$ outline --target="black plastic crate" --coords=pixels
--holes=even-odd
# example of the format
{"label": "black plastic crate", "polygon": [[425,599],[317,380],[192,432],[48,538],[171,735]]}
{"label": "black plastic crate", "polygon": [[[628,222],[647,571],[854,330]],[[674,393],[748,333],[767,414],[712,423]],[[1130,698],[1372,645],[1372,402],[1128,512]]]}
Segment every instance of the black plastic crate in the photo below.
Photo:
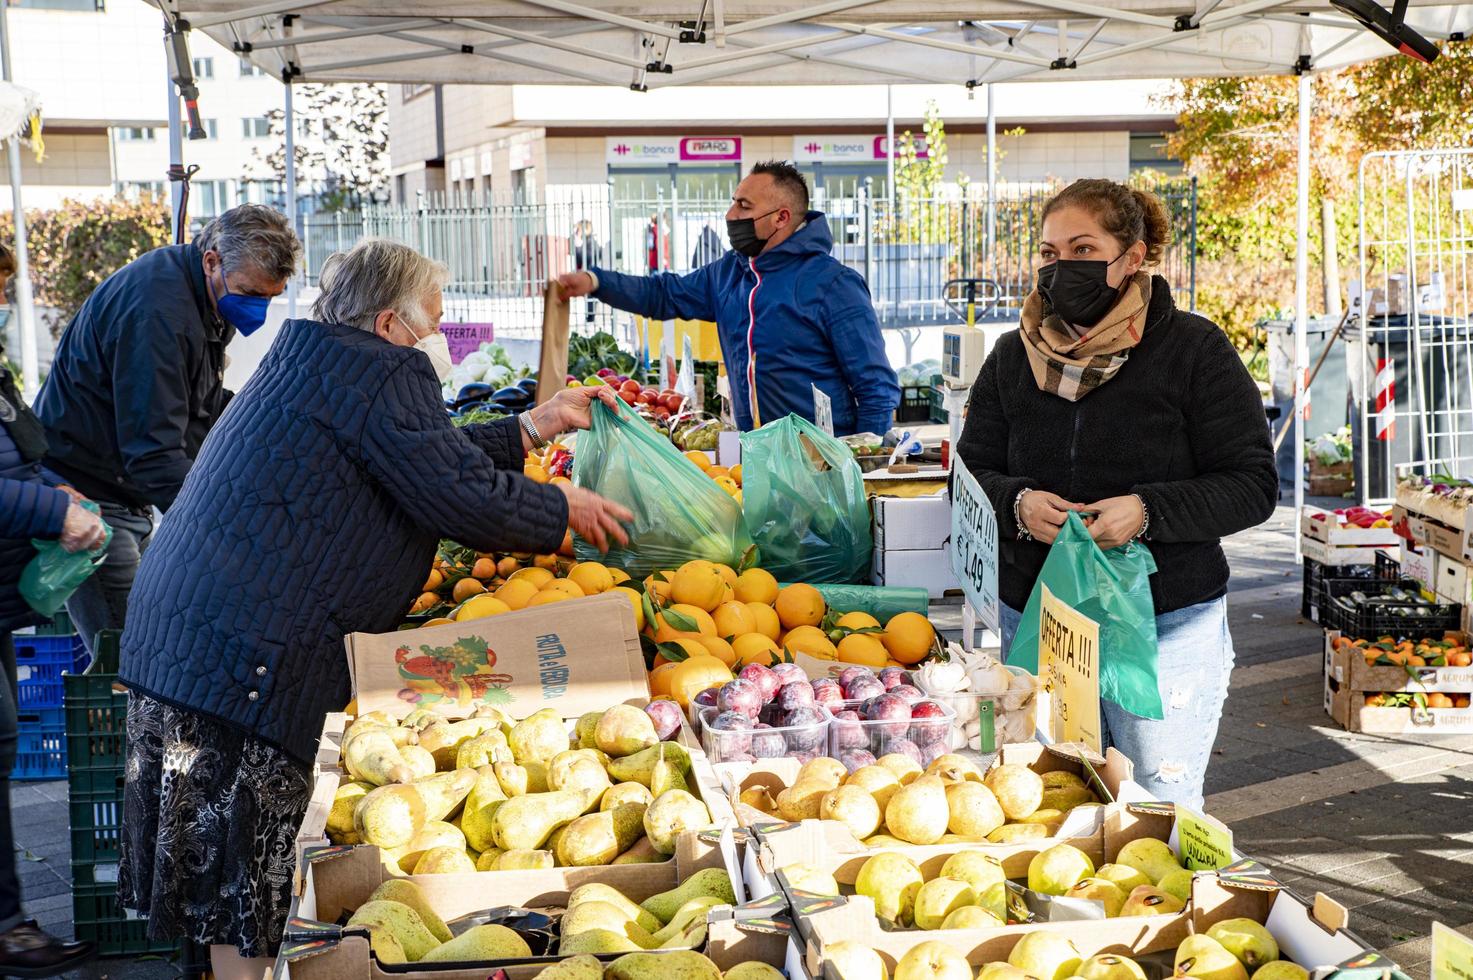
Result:
{"label": "black plastic crate", "polygon": [[1375,576],[1375,566],[1368,564],[1331,566],[1306,557],[1303,562],[1303,584],[1301,602],[1301,617],[1319,624],[1325,622],[1326,600],[1324,585],[1327,581],[1339,579],[1370,580]]}
{"label": "black plastic crate", "polygon": [[1401,568],[1401,562],[1379,549],[1375,554],[1375,577],[1382,580],[1395,581],[1402,579]]}
{"label": "black plastic crate", "polygon": [[[1403,602],[1392,599],[1375,599],[1359,604],[1354,612],[1344,609],[1332,600],[1360,591],[1378,591],[1387,581],[1337,580],[1326,581],[1325,626],[1353,639],[1376,639],[1383,636],[1410,639],[1437,637],[1460,628],[1462,608],[1459,604],[1438,604]],[[1405,593],[1418,594],[1422,585],[1412,579],[1401,579],[1394,584]]]}
{"label": "black plastic crate", "polygon": [[945,396],[942,388],[934,386],[929,389],[929,421],[934,424],[946,424],[949,420],[949,413],[945,406]]}
{"label": "black plastic crate", "polygon": [[931,413],[930,386],[926,385],[902,386],[901,391],[901,401],[895,412],[895,424],[923,422],[929,422]]}

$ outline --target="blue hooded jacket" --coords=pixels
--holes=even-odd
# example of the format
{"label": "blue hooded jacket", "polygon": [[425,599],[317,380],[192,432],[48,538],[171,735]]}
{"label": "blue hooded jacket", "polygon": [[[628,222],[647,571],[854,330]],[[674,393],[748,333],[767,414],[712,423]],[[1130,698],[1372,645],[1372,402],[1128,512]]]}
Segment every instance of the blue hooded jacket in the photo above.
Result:
{"label": "blue hooded jacket", "polygon": [[836,436],[868,431],[882,433],[890,428],[900,392],[863,278],[831,256],[833,240],[823,212],[808,211],[805,224],[779,245],[752,259],[730,250],[712,263],[686,275],[631,276],[598,269],[596,298],[617,308],[660,320],[677,318],[715,321],[731,384],[734,412],[740,430],[749,431],[761,423],[794,414],[814,420],[812,384],[830,396]]}

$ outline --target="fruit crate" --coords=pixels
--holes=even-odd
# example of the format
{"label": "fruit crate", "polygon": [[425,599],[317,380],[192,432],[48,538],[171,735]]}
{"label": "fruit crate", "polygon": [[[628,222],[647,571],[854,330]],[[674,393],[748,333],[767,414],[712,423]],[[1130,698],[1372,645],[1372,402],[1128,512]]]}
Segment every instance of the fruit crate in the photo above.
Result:
{"label": "fruit crate", "polygon": [[1334,580],[1350,580],[1367,581],[1379,577],[1376,573],[1376,566],[1368,564],[1344,565],[1328,565],[1307,557],[1303,560],[1303,584],[1301,600],[1301,617],[1315,623],[1324,623],[1327,609],[1324,583]]}
{"label": "fruit crate", "polygon": [[66,777],[67,767],[64,715],[61,708],[29,709],[24,707],[17,713],[18,739],[15,764],[10,778],[20,781],[57,780]]}
{"label": "fruit crate", "polygon": [[946,424],[949,420],[949,411],[944,407],[945,397],[944,392],[940,385],[936,384],[929,389],[929,421],[934,424]]}
{"label": "fruit crate", "polygon": [[78,673],[66,675],[64,705],[66,753],[67,764],[72,771],[92,769],[122,769],[125,752],[125,728],[128,700],[126,693],[113,690],[116,674]]}
{"label": "fruit crate", "polygon": [[18,681],[17,704],[20,711],[61,708],[63,701],[63,674],[84,669],[88,661],[88,653],[79,635],[14,635],[14,641]]}
{"label": "fruit crate", "polygon": [[[1325,628],[1339,630],[1344,636],[1354,639],[1374,639],[1384,636],[1411,639],[1439,636],[1460,630],[1462,609],[1460,604],[1437,604],[1374,599],[1360,604],[1354,612],[1345,610],[1332,600],[1366,589],[1368,581],[1359,579],[1330,580],[1325,584],[1326,607]],[[1393,583],[1401,590],[1413,596],[1421,591],[1421,583],[1411,579],[1403,579]]]}
{"label": "fruit crate", "polygon": [[[75,870],[74,879],[84,878],[99,865],[116,864],[120,859],[119,846],[123,795],[124,772],[119,770],[85,770],[83,779],[73,780],[69,792],[69,818],[72,844],[71,853]],[[81,789],[78,785],[86,785],[89,789]]]}
{"label": "fruit crate", "polygon": [[179,945],[173,940],[151,940],[147,935],[147,919],[133,915],[122,908],[118,899],[116,881],[103,880],[86,884],[73,882],[74,933],[77,939],[95,943],[100,956],[131,956],[174,953]]}
{"label": "fruit crate", "polygon": [[925,423],[929,421],[931,412],[930,399],[930,386],[925,385],[903,386],[901,390],[901,402],[895,411],[894,420],[896,424]]}

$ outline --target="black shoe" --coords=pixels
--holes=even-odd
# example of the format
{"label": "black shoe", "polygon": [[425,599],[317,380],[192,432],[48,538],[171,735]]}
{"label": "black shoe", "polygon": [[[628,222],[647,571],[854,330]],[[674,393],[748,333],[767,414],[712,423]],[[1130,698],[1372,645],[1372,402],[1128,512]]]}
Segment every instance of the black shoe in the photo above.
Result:
{"label": "black shoe", "polygon": [[22,978],[40,978],[56,976],[93,958],[96,950],[92,943],[63,941],[39,929],[34,921],[26,921],[0,936],[0,975]]}

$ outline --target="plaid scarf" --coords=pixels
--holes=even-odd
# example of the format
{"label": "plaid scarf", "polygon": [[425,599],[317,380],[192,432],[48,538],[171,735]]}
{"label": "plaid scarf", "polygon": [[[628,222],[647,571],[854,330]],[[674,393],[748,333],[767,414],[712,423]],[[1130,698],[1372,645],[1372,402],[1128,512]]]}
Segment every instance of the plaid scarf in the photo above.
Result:
{"label": "plaid scarf", "polygon": [[1021,317],[1020,332],[1035,379],[1040,389],[1075,402],[1111,379],[1127,361],[1130,350],[1140,342],[1151,295],[1151,276],[1139,271],[1134,276],[1122,296],[1100,322],[1081,335],[1050,310],[1036,289],[1025,299]]}

